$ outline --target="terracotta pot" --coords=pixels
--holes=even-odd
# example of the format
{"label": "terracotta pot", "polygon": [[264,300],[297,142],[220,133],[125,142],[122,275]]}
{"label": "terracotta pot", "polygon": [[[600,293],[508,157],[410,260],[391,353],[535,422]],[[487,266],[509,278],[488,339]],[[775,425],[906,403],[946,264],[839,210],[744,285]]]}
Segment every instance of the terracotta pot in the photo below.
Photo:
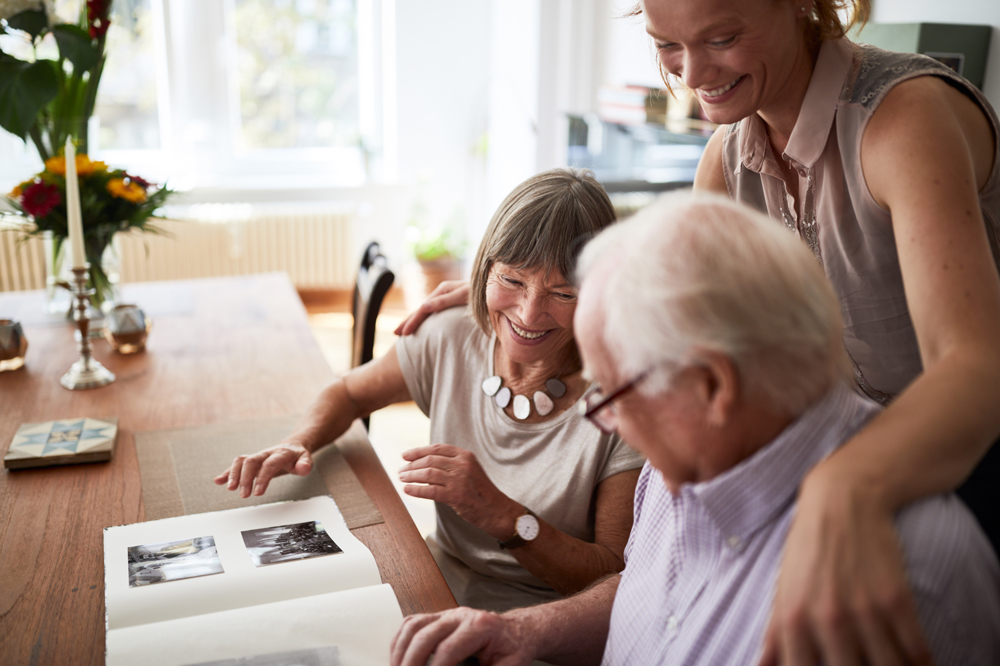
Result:
{"label": "terracotta pot", "polygon": [[462,279],[462,264],[461,260],[453,257],[449,257],[428,261],[419,261],[424,280],[424,286],[423,290],[425,296],[431,293],[441,282],[449,280],[457,280]]}

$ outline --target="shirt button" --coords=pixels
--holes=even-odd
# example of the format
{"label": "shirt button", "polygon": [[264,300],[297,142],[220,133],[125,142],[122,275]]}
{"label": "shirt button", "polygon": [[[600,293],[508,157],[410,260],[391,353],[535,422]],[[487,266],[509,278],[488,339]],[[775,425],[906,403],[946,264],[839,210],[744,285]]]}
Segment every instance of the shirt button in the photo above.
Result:
{"label": "shirt button", "polygon": [[732,536],[727,539],[727,544],[730,548],[735,549],[740,545],[740,538],[737,536]]}
{"label": "shirt button", "polygon": [[671,615],[667,621],[667,629],[670,631],[675,631],[678,625],[678,621],[675,615]]}

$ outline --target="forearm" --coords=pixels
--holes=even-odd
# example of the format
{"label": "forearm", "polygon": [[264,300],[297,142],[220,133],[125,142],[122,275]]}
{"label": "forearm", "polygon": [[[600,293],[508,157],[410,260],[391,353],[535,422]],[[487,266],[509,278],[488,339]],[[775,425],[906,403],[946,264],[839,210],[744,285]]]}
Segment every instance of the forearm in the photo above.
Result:
{"label": "forearm", "polygon": [[985,349],[980,353],[952,354],[941,359],[921,375],[884,411],[825,462],[815,468],[807,478],[805,487],[826,485],[850,487],[893,512],[904,505],[922,497],[955,489],[968,476],[1000,432],[1000,354]]}
{"label": "forearm", "polygon": [[[564,595],[573,594],[588,587],[595,581],[609,574],[620,572],[624,567],[624,551],[633,522],[633,499],[640,470],[634,469],[612,475],[600,482],[595,490],[594,509],[594,542],[589,542],[570,536],[541,519],[537,538],[511,551],[523,567]],[[524,508],[515,503],[515,514],[500,523],[510,526]]]}
{"label": "forearm", "polygon": [[305,415],[285,441],[301,444],[311,453],[333,441],[347,430],[353,421],[360,416],[358,408],[349,394],[344,380],[340,378],[324,388],[307,410]]}
{"label": "forearm", "polygon": [[603,579],[581,593],[563,600],[506,613],[503,617],[518,625],[521,638],[527,642],[538,659],[558,664],[586,665],[600,663],[609,631],[611,613],[615,594],[620,581],[620,575],[614,574]]}
{"label": "forearm", "polygon": [[[598,543],[591,543],[578,539],[558,530],[544,521],[540,521],[539,537],[525,545],[510,551],[524,568],[563,595],[575,594],[586,588],[602,577],[619,572],[625,567],[621,549]],[[622,545],[628,540],[626,532]]]}
{"label": "forearm", "polygon": [[352,370],[326,387],[311,404],[302,420],[286,441],[300,443],[311,452],[333,441],[347,430],[355,419],[365,417],[383,406],[410,399],[394,348],[384,356]]}

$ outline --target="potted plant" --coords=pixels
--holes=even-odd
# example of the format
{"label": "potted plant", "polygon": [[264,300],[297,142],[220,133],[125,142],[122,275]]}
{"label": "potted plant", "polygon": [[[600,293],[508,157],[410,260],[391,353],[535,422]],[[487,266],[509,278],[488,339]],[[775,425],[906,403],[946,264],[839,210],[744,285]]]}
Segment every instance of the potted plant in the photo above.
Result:
{"label": "potted plant", "polygon": [[430,294],[442,281],[462,279],[463,274],[463,260],[467,245],[463,226],[464,216],[461,209],[457,209],[448,219],[437,223],[431,221],[424,206],[417,203],[404,233],[410,252],[419,265],[423,280],[423,295]]}

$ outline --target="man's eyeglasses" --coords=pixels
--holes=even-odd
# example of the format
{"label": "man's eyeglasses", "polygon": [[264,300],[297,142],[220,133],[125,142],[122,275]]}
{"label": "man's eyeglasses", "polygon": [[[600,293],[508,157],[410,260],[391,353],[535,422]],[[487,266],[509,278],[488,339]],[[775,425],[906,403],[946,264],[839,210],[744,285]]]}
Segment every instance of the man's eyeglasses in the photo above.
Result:
{"label": "man's eyeglasses", "polygon": [[618,412],[613,402],[622,397],[632,390],[651,373],[651,369],[643,372],[605,397],[599,386],[593,387],[584,397],[580,407],[581,414],[605,434],[611,434],[617,431],[619,420]]}

